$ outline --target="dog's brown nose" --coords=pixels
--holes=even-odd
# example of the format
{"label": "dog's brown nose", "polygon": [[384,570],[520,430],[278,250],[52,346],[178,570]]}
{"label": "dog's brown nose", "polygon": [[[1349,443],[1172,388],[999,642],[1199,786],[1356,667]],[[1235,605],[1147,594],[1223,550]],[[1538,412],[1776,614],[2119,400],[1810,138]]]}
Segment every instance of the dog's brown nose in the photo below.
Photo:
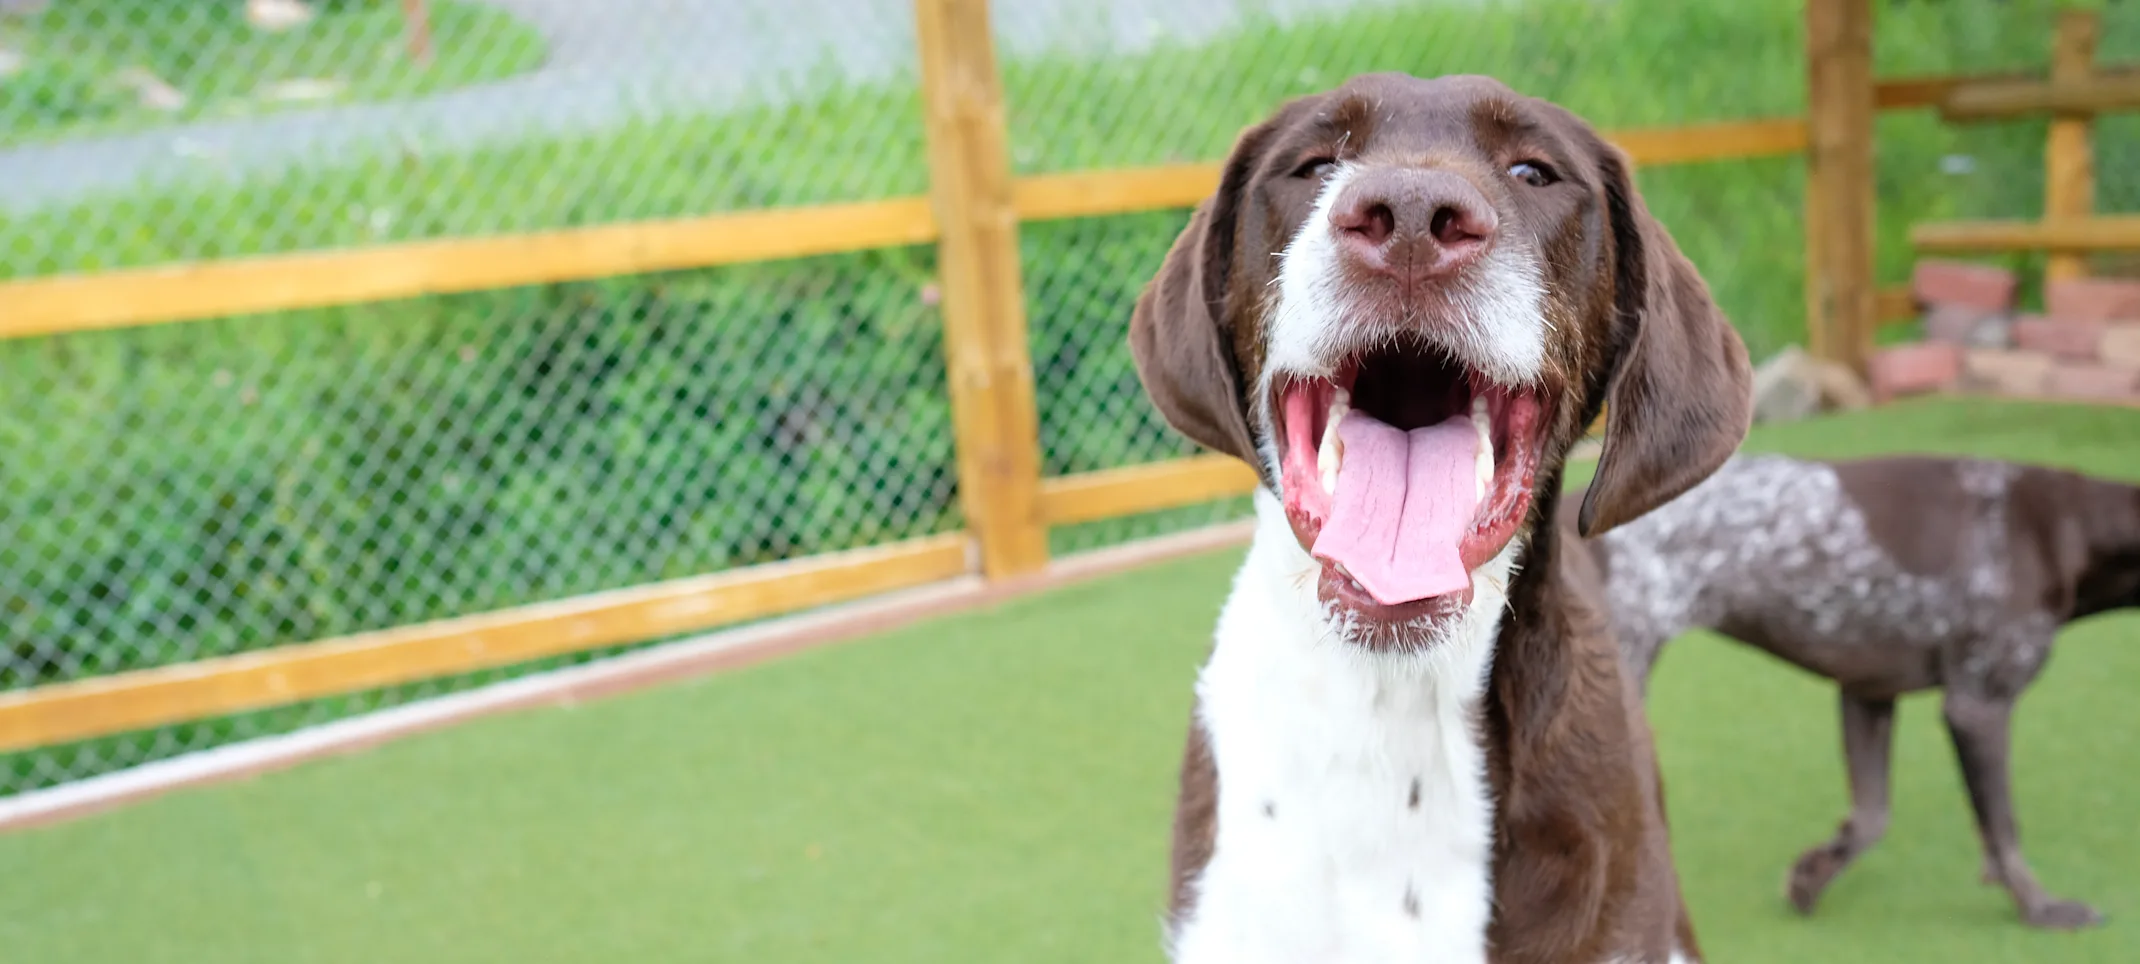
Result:
{"label": "dog's brown nose", "polygon": [[1490,203],[1472,182],[1453,171],[1388,167],[1367,170],[1350,179],[1334,203],[1329,216],[1346,260],[1406,284],[1449,276],[1482,255],[1490,246],[1499,219]]}

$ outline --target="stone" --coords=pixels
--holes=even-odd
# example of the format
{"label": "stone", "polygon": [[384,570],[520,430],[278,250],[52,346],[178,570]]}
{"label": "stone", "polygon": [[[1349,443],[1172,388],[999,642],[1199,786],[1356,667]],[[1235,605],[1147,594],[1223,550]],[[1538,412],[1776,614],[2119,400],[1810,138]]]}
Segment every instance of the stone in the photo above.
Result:
{"label": "stone", "polygon": [[2105,365],[2127,369],[2140,370],[2140,323],[2126,323],[2108,326],[2099,347],[2098,358]]}
{"label": "stone", "polygon": [[2009,346],[2011,339],[2012,318],[2004,312],[1996,312],[1974,307],[1949,304],[1938,304],[1930,307],[1922,320],[1926,337],[1932,340],[1950,342],[1968,347],[1996,348]]}
{"label": "stone", "polygon": [[1755,369],[1753,382],[1754,420],[1758,422],[1794,421],[1827,410],[1863,408],[1872,403],[1870,392],[1860,378],[1845,366],[1815,358],[1796,346],[1788,346]]}
{"label": "stone", "polygon": [[2102,278],[2080,278],[2050,281],[2045,287],[2046,314],[2061,321],[2098,322],[2140,320],[2140,281]]}
{"label": "stone", "polygon": [[1810,359],[1811,369],[1821,388],[1823,405],[1826,410],[1850,411],[1869,407],[1875,402],[1870,386],[1857,373],[1847,366],[1834,362],[1818,359]]}
{"label": "stone", "polygon": [[2013,306],[2017,281],[2013,271],[1975,263],[1922,258],[1914,267],[1912,279],[1912,295],[1922,305],[1950,305],[1976,308],[1993,312],[2008,311]]}
{"label": "stone", "polygon": [[2052,356],[2039,352],[2009,349],[1973,349],[1965,353],[1962,387],[1969,391],[2014,396],[2035,396],[2043,393],[2049,372],[2055,362]]}
{"label": "stone", "polygon": [[1884,401],[1903,396],[1951,389],[1959,383],[1964,349],[1951,343],[1927,341],[1886,347],[1875,352],[1868,365],[1873,396],[1877,400]]}
{"label": "stone", "polygon": [[2053,364],[2047,379],[2047,393],[2055,397],[2080,399],[2127,400],[2140,393],[2140,371],[2112,367],[2094,363],[2063,363]]}
{"label": "stone", "polygon": [[2100,322],[2071,320],[2064,318],[2023,317],[2015,322],[2012,329],[2014,346],[2025,350],[2038,351],[2070,359],[2093,359],[2097,356],[2106,326]]}
{"label": "stone", "polygon": [[1819,386],[1806,376],[1801,362],[1809,357],[1796,346],[1788,346],[1757,367],[1753,374],[1753,420],[1758,423],[1799,420],[1816,413],[1819,408]]}

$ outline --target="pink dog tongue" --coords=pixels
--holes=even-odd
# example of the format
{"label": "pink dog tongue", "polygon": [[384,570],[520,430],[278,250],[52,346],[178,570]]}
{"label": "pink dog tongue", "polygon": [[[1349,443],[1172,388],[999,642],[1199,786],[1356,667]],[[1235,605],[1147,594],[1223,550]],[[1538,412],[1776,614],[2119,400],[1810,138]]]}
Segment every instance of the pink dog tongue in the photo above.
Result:
{"label": "pink dog tongue", "polygon": [[1334,505],[1311,550],[1315,558],[1340,565],[1381,604],[1395,605],[1458,591],[1469,587],[1469,578],[1458,547],[1469,528],[1477,505],[1476,461],[1478,437],[1470,417],[1460,415],[1433,426],[1403,431],[1354,410],[1338,425],[1342,454]]}

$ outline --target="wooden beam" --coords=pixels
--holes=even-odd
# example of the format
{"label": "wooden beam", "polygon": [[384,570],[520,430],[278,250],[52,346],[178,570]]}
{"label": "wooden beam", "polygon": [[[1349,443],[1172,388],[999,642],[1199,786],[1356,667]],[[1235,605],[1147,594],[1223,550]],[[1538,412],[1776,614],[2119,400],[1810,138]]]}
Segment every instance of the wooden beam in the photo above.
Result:
{"label": "wooden beam", "polygon": [[2026,74],[1972,76],[1964,75],[1931,75],[1891,78],[1878,81],[1875,86],[1875,108],[1881,111],[1891,111],[1935,107],[1942,103],[1953,89],[1971,81],[1987,79],[2028,79]]}
{"label": "wooden beam", "polygon": [[1005,112],[992,42],[987,0],[915,0],[933,207],[942,231],[939,248],[946,346],[962,507],[981,548],[984,574],[994,580],[1040,570],[1047,562],[1047,533],[1036,508],[1040,466],[1038,418],[1020,268],[1018,219],[1014,205]]}
{"label": "wooden beam", "polygon": [[[449,239],[191,263],[0,282],[0,339],[184,321],[855,251],[935,241],[940,233],[927,198],[906,197],[865,202],[725,213],[694,218],[624,223],[514,235]],[[1023,221],[1193,207],[1216,187],[1219,164],[1182,164],[1145,168],[1043,175],[1013,180],[1013,209]],[[1807,144],[1806,124],[1796,118],[1624,131],[1608,135],[1643,167],[1795,153]]]}
{"label": "wooden beam", "polygon": [[[2044,216],[2051,220],[2085,217],[2092,213],[2095,181],[2090,117],[2056,117],[2049,125],[2045,155],[2046,175]],[[2099,32],[2099,19],[2095,11],[2068,9],[2059,13],[2053,44],[2051,80],[2055,85],[2087,81],[2092,75]],[[2085,257],[2070,253],[2053,253],[2047,261],[2045,277],[2048,282],[2078,278],[2088,273]]]}
{"label": "wooden beam", "polygon": [[1231,456],[1207,454],[1165,461],[1052,478],[1042,481],[1039,505],[1042,518],[1048,525],[1067,525],[1198,504],[1249,493],[1259,484],[1254,470]]}
{"label": "wooden beam", "polygon": [[1923,253],[1975,253],[2038,250],[2067,253],[2140,250],[2140,215],[2120,215],[2044,221],[1998,220],[1927,222],[1913,226],[1910,236],[1913,247]]}
{"label": "wooden beam", "polygon": [[2045,114],[2071,116],[2083,116],[2140,108],[2140,76],[2092,76],[2070,81],[2038,80],[1966,83],[1951,90],[1940,106],[1941,116],[1948,121],[2002,120]]}
{"label": "wooden beam", "polygon": [[924,198],[904,198],[860,203],[740,212],[666,221],[640,222],[497,237],[452,239],[31,279],[0,284],[0,338],[100,329],[548,283],[923,243],[936,239],[937,225]]}
{"label": "wooden beam", "polygon": [[[725,213],[693,218],[616,224],[502,236],[449,239],[223,260],[0,282],[0,339],[184,321],[836,253],[932,242],[940,233],[928,198],[908,197],[865,202]],[[1217,186],[1219,164],[1182,164],[1145,168],[1044,175],[1013,180],[1011,203],[1018,219],[1039,220],[1194,207]],[[1610,135],[1642,166],[1795,153],[1807,143],[1804,121],[1782,119],[1628,131]]]}
{"label": "wooden beam", "polygon": [[1806,6],[1810,142],[1806,196],[1807,273],[1810,351],[1815,355],[1862,371],[1871,351],[1876,309],[1874,278],[1875,187],[1873,173],[1874,99],[1870,0],[1809,0]]}
{"label": "wooden beam", "polygon": [[528,661],[537,658],[650,639],[806,609],[953,578],[969,571],[967,537],[953,533],[882,546],[747,568],[454,619],[0,694],[0,752],[72,741]]}
{"label": "wooden beam", "polygon": [[1912,289],[1907,284],[1877,289],[1875,317],[1878,323],[1888,323],[1915,319],[1919,312]]}
{"label": "wooden beam", "polygon": [[1987,82],[2023,82],[2040,79],[2037,75],[2024,73],[1924,75],[1891,78],[1878,81],[1875,86],[1875,105],[1877,110],[1890,111],[1938,107],[1957,89],[1967,84]]}
{"label": "wooden beam", "polygon": [[[1990,74],[1921,75],[1890,78],[1878,81],[1875,88],[1875,105],[1878,110],[1887,111],[1940,107],[1956,89],[1969,84],[1998,83],[2023,83],[2041,81],[2041,75],[2026,73],[1996,73]],[[2113,78],[2140,76],[2140,69],[2132,66],[2112,66],[2096,70],[2095,76]]]}
{"label": "wooden beam", "polygon": [[1014,185],[1014,199],[1019,218],[1026,221],[1098,216],[1193,207],[1217,188],[1222,166],[1215,162],[1031,176],[1018,179]]}
{"label": "wooden beam", "polygon": [[1806,151],[1809,141],[1808,123],[1799,117],[1738,122],[1727,122],[1665,128],[1632,129],[1605,133],[1606,138],[1626,152],[1637,165],[1648,167],[1794,154]]}

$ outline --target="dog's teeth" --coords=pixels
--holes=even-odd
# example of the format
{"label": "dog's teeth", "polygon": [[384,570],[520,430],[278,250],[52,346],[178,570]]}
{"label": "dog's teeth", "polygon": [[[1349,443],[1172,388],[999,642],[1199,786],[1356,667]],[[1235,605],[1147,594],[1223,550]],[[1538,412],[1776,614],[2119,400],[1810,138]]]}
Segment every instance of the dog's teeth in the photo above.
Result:
{"label": "dog's teeth", "polygon": [[1326,494],[1334,494],[1342,457],[1339,443],[1335,430],[1326,431],[1318,452],[1317,460],[1319,476]]}
{"label": "dog's teeth", "polygon": [[1476,499],[1482,500],[1491,484],[1495,467],[1491,436],[1491,420],[1486,399],[1480,397],[1474,399],[1471,418],[1478,437],[1476,464]]}
{"label": "dog's teeth", "polygon": [[1339,388],[1335,393],[1327,414],[1326,427],[1319,444],[1317,456],[1318,471],[1326,494],[1334,494],[1342,459],[1342,447],[1338,431],[1339,424],[1349,412],[1349,392]]}

